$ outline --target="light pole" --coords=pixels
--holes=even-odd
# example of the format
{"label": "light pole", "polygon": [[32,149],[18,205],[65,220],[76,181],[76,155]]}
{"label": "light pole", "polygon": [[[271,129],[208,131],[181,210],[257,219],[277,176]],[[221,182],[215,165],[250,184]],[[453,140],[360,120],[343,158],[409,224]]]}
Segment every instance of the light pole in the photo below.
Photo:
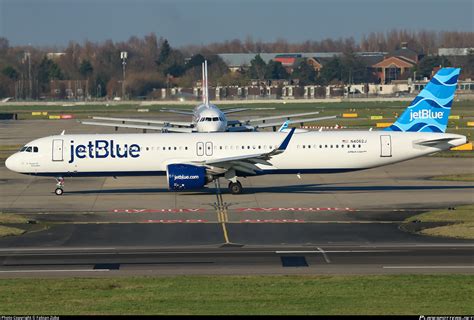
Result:
{"label": "light pole", "polygon": [[125,77],[126,63],[128,55],[129,54],[125,51],[122,51],[120,56],[122,61],[123,72],[122,89],[122,100],[125,100]]}

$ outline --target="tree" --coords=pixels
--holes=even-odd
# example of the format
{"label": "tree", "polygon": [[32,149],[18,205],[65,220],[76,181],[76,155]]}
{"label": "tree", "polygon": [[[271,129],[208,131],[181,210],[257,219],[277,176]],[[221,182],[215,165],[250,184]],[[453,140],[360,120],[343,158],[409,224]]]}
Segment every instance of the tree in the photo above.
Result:
{"label": "tree", "polygon": [[451,66],[451,64],[449,60],[444,56],[425,56],[418,64],[415,68],[415,70],[417,73],[417,77],[431,77],[432,75],[433,68],[438,67],[447,67]]}
{"label": "tree", "polygon": [[14,81],[18,80],[19,76],[19,74],[16,69],[11,66],[7,66],[2,70],[2,74],[9,78],[9,79]]}
{"label": "tree", "polygon": [[339,81],[341,80],[341,63],[340,58],[339,58],[335,56],[322,66],[322,68],[320,72],[320,76],[322,83],[327,84],[331,82],[336,80]]}
{"label": "tree", "polygon": [[289,75],[286,69],[282,66],[281,62],[277,62],[273,60],[270,60],[266,67],[265,72],[265,79],[287,79]]}
{"label": "tree", "polygon": [[171,52],[171,48],[168,42],[169,41],[165,39],[161,47],[158,59],[157,58],[156,64],[159,66],[166,62]]}
{"label": "tree", "polygon": [[83,59],[81,63],[79,69],[80,74],[85,78],[87,78],[92,74],[94,69],[90,61],[86,59]]}
{"label": "tree", "polygon": [[185,65],[186,69],[190,69],[196,67],[200,67],[201,65],[205,60],[204,56],[198,53],[198,54],[193,55],[190,59]]}
{"label": "tree", "polygon": [[263,80],[265,78],[266,64],[259,54],[257,54],[254,59],[251,60],[250,65],[249,71],[250,78],[255,79]]}
{"label": "tree", "polygon": [[312,66],[304,60],[294,69],[294,70],[292,74],[292,78],[297,79],[299,79],[299,83],[303,85],[307,85],[315,82],[316,78],[316,72]]}
{"label": "tree", "polygon": [[61,70],[59,66],[54,61],[44,57],[40,64],[38,68],[38,80],[41,87],[43,91],[47,91],[50,81],[55,79],[59,80],[63,79],[63,75]]}

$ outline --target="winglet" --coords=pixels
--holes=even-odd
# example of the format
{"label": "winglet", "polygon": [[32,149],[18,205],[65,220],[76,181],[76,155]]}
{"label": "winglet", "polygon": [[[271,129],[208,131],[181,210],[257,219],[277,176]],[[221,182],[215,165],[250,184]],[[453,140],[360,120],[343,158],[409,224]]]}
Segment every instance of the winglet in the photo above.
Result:
{"label": "winglet", "polygon": [[295,128],[292,128],[290,132],[288,134],[284,140],[278,148],[277,150],[280,151],[285,151],[292,137],[295,130]]}

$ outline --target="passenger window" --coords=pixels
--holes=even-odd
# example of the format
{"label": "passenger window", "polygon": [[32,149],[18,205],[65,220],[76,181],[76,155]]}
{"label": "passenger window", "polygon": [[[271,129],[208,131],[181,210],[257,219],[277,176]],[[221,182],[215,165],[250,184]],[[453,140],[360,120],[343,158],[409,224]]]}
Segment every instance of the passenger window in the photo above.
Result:
{"label": "passenger window", "polygon": [[185,150],[188,150],[188,147],[185,147]]}
{"label": "passenger window", "polygon": [[359,143],[358,147],[361,148],[361,145]]}

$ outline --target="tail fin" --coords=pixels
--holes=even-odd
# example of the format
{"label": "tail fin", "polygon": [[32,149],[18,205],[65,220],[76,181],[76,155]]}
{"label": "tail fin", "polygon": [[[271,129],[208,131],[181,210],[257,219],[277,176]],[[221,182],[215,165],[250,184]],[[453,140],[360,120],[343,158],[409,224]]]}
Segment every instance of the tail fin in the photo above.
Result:
{"label": "tail fin", "polygon": [[458,76],[460,72],[460,68],[442,68],[437,73],[413,101],[410,105],[397,120],[397,121],[384,130],[389,131],[420,132],[445,132],[447,127],[451,107],[457,85]]}
{"label": "tail fin", "polygon": [[208,83],[207,64],[207,60],[205,60],[202,64],[202,96],[203,104],[207,106],[209,105],[208,88]]}
{"label": "tail fin", "polygon": [[279,129],[278,132],[282,132],[283,131],[289,127],[290,120],[286,120],[288,121],[285,121]]}

